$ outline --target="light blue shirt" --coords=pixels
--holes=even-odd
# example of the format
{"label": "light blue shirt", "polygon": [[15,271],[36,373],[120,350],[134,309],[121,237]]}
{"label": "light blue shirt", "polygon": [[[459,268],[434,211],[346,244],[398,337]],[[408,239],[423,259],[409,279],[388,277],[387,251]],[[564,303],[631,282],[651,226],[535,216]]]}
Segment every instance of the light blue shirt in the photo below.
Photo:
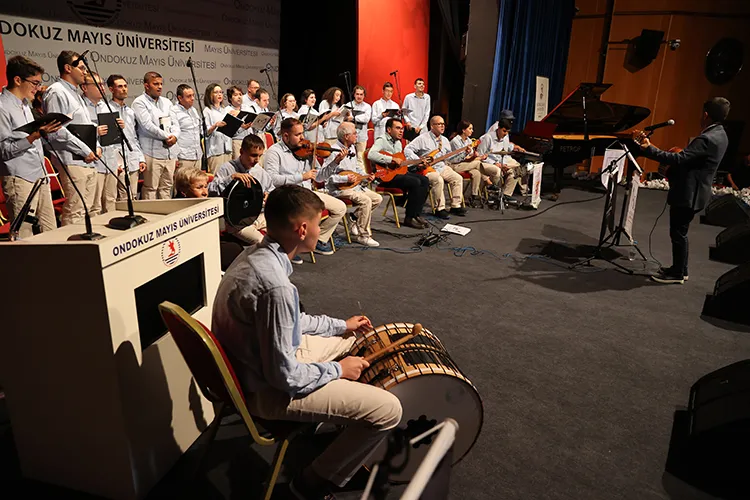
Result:
{"label": "light blue shirt", "polygon": [[[180,134],[179,124],[171,102],[163,96],[155,99],[144,93],[133,100],[132,109],[134,110],[137,124],[136,130],[141,148],[144,154],[157,159],[177,159],[178,148],[176,144],[166,148],[164,141],[172,134],[179,140]],[[162,124],[165,118],[169,118],[170,124],[165,130]]]}
{"label": "light blue shirt", "polygon": [[223,107],[219,109],[212,107],[207,107],[203,109],[203,114],[207,131],[206,146],[207,156],[210,157],[230,153],[232,152],[232,138],[220,132],[217,128],[212,131],[210,129],[214,124],[224,120],[225,115],[233,108],[229,107]]}
{"label": "light blue shirt", "polygon": [[[451,150],[454,151],[461,148],[468,146],[472,143],[472,139],[468,137],[465,141],[458,133],[450,142]],[[463,162],[466,158],[472,154],[472,149],[470,148],[460,153],[459,153],[448,161],[451,163],[456,164]]]}
{"label": "light blue shirt", "polygon": [[368,153],[368,159],[371,161],[381,165],[389,165],[392,161],[392,157],[384,154],[381,154],[380,151],[384,151],[393,154],[402,152],[402,144],[400,140],[393,139],[388,133],[375,139],[373,146],[370,149]]}
{"label": "light blue shirt", "polygon": [[214,178],[208,186],[210,196],[221,196],[224,191],[232,181],[232,175],[235,173],[248,173],[258,181],[264,193],[268,193],[274,189],[273,180],[269,174],[258,164],[247,170],[241,162],[238,158],[222,164],[215,174]]}
{"label": "light blue shirt", "polygon": [[[99,126],[98,118],[98,114],[109,112],[102,98],[95,104],[85,96],[82,96],[82,98],[92,122],[95,126]],[[97,145],[102,148],[102,157],[107,166],[116,173],[117,167],[115,154],[116,154],[115,145],[105,147],[99,146],[99,137],[97,133]],[[98,173],[106,174],[108,172],[103,162],[98,160],[93,163]]]}
{"label": "light blue shirt", "polygon": [[202,153],[200,137],[201,120],[197,110],[192,106],[188,111],[181,104],[177,104],[173,106],[174,113],[177,119],[180,129],[180,135],[177,142],[178,151],[177,154],[178,159],[191,160],[197,160],[202,158]]}
{"label": "light blue shirt", "polygon": [[415,92],[405,95],[403,107],[405,117],[413,128],[421,128],[420,133],[423,134],[429,132],[428,124],[431,110],[431,99],[429,94],[425,93],[420,98]]}
{"label": "light blue shirt", "polygon": [[480,139],[480,144],[477,148],[477,153],[480,155],[488,154],[488,160],[492,163],[504,165],[515,162],[510,155],[505,155],[491,154],[494,152],[499,152],[503,151],[512,152],[514,147],[513,143],[511,143],[508,134],[502,140],[498,140],[495,132],[484,134]]}
{"label": "light blue shirt", "polygon": [[212,331],[231,359],[242,389],[247,394],[260,391],[269,386],[286,393],[292,397],[306,395],[340,377],[342,372],[340,364],[336,361],[320,363],[299,363],[295,357],[303,335],[336,336],[346,332],[346,321],[325,316],[312,316],[300,312],[298,291],[288,278],[293,270],[290,260],[279,244],[267,237],[261,243],[247,249],[234,261],[220,282],[214,303],[212,322]]}
{"label": "light blue shirt", "polygon": [[[431,132],[420,135],[408,144],[404,150],[404,153],[407,159],[416,160],[425,155],[437,149],[441,150],[436,155],[436,157],[445,155],[451,151],[450,143],[446,137],[442,135],[438,138]],[[439,162],[431,165],[436,172],[440,172],[446,167],[445,162]]]}
{"label": "light blue shirt", "polygon": [[310,160],[299,160],[295,157],[290,149],[283,141],[279,141],[271,146],[265,153],[264,164],[264,168],[271,176],[275,187],[287,184],[296,184],[311,189],[312,185],[310,180],[303,180],[302,175],[311,169],[311,164]]}
{"label": "light blue shirt", "polygon": [[[117,112],[126,125],[123,131],[124,135],[127,139],[132,149],[131,150],[124,146],[126,158],[127,170],[130,172],[138,171],[140,162],[145,162],[145,158],[139,144],[136,132],[136,122],[134,110],[125,104],[121,105],[111,99],[110,104],[113,112]],[[116,165],[122,164],[122,150],[123,146],[118,143],[114,145],[116,156]]]}
{"label": "light blue shirt", "polygon": [[94,125],[84,103],[75,86],[67,81],[61,79],[50,86],[44,96],[44,108],[46,113],[62,113],[73,119],[56,132],[48,135],[48,139],[65,165],[71,165],[95,168],[97,162],[87,163],[78,158],[74,158],[74,154],[84,159],[92,152],[90,148],[67,129],[70,124],[83,125]]}
{"label": "light blue shirt", "polygon": [[0,176],[12,176],[21,178],[31,183],[46,175],[43,164],[43,150],[40,138],[31,143],[27,140],[28,134],[21,132],[14,132],[13,130],[34,120],[29,104],[24,99],[23,101],[10,92],[7,88],[3,88],[0,98]]}
{"label": "light blue shirt", "polygon": [[[346,171],[351,171],[363,175],[367,174],[359,165],[356,156],[356,150],[354,145],[348,147],[349,155],[341,160],[338,164],[334,161],[338,154],[337,152],[333,152],[324,160],[323,165],[318,171],[316,178],[316,182],[325,182],[326,191],[332,196],[338,196],[342,193],[338,188],[338,184],[348,183],[348,179],[347,175],[340,175],[339,172]],[[363,191],[367,189],[363,184],[359,184],[348,191]],[[339,140],[332,147],[336,149],[344,150],[347,149]]]}

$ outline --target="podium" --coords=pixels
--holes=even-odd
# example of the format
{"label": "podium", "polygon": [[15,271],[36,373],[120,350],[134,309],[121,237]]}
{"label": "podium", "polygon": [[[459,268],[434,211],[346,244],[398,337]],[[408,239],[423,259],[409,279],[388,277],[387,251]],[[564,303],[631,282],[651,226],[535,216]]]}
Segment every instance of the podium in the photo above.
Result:
{"label": "podium", "polygon": [[213,301],[221,277],[219,247],[219,219],[223,214],[222,199],[136,200],[133,208],[148,221],[128,231],[114,231],[105,226],[110,218],[127,214],[124,203],[117,203],[117,211],[92,218],[93,229],[106,237],[96,241],[68,241],[69,236],[83,232],[83,224],[70,225],[13,243],[0,244],[0,259],[7,288],[4,296],[5,326],[0,333],[0,383],[6,394],[13,433],[24,477],[114,499],[142,499],[213,419],[213,407],[201,394],[178,349],[162,322],[156,306],[165,299],[178,304],[209,327]]}

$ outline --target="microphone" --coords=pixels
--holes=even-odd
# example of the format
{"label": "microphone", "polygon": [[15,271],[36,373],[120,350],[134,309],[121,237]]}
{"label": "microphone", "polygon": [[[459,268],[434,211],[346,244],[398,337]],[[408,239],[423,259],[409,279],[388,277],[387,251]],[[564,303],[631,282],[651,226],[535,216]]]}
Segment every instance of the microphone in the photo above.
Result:
{"label": "microphone", "polygon": [[648,126],[644,128],[644,131],[646,131],[650,132],[660,128],[671,126],[675,124],[675,121],[672,119],[668,120],[668,121]]}
{"label": "microphone", "polygon": [[192,68],[193,66],[192,58],[190,56],[187,61],[186,65],[188,68]]}
{"label": "microphone", "polygon": [[399,70],[394,70],[394,71],[389,73],[389,75],[395,76],[398,71]]}
{"label": "microphone", "polygon": [[348,72],[350,71],[345,71],[341,73],[340,72],[338,76],[345,76],[350,73]]}
{"label": "microphone", "polygon": [[268,68],[263,68],[265,69],[261,69],[260,72],[260,73],[264,73],[268,71]]}
{"label": "microphone", "polygon": [[85,59],[85,57],[89,52],[89,50],[85,50],[82,54],[79,55],[79,57],[73,60],[70,65],[73,67],[77,67],[79,63]]}

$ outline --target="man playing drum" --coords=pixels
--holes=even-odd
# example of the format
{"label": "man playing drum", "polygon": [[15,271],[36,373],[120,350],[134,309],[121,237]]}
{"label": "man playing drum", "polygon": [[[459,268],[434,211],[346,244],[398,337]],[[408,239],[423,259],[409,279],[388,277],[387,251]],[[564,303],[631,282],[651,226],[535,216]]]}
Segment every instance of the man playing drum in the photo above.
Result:
{"label": "man playing drum", "polygon": [[292,271],[291,259],[298,253],[312,252],[318,240],[323,204],[315,193],[300,186],[287,184],[279,187],[269,194],[265,207],[267,234],[262,242],[245,250],[234,262],[221,281],[214,304],[212,329],[234,366],[251,414],[266,419],[289,420],[304,422],[329,422],[345,425],[345,429],[318,458],[290,483],[290,489],[299,499],[323,498],[334,486],[344,486],[392,429],[398,426],[402,415],[402,407],[397,397],[381,388],[356,382],[369,363],[361,357],[348,356],[354,342],[353,332],[364,333],[373,327],[366,316],[354,316],[346,320],[300,313],[298,291],[288,278]]}

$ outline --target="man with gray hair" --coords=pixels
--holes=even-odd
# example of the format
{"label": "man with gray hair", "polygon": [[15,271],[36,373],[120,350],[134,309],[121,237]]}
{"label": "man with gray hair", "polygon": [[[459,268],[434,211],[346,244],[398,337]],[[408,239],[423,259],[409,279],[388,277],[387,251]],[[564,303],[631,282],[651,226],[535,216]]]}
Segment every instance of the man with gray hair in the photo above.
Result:
{"label": "man with gray hair", "polygon": [[357,130],[354,124],[350,122],[344,122],[337,129],[337,141],[332,147],[340,152],[331,154],[324,162],[322,168],[318,171],[316,181],[325,183],[327,192],[332,196],[350,200],[354,208],[354,212],[350,217],[351,232],[356,242],[366,246],[376,247],[380,244],[371,237],[371,221],[372,211],[382,203],[382,196],[367,188],[361,183],[374,180],[374,174],[367,174],[359,164],[356,157]]}

